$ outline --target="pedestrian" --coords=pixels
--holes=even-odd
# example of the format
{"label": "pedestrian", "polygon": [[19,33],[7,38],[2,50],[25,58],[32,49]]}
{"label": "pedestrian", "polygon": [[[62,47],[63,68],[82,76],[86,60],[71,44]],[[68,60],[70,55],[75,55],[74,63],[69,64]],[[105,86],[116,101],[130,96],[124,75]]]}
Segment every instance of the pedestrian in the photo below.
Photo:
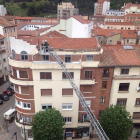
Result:
{"label": "pedestrian", "polygon": [[139,130],[136,134],[136,139],[137,139],[139,135]]}

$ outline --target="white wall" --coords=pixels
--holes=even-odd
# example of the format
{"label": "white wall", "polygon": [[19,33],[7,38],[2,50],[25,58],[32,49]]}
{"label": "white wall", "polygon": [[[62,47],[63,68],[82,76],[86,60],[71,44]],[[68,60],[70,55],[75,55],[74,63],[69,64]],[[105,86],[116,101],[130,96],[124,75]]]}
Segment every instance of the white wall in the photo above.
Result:
{"label": "white wall", "polygon": [[7,15],[7,11],[5,7],[3,6],[5,5],[0,5],[0,16],[5,16],[6,13]]}
{"label": "white wall", "polygon": [[110,2],[104,1],[103,6],[102,16],[103,15],[105,15],[107,10],[111,9],[110,8]]}
{"label": "white wall", "polygon": [[11,49],[11,50],[14,49],[17,54],[19,54],[23,51],[25,51],[29,54],[33,54],[36,52],[34,52],[36,49],[36,45],[31,45],[25,41],[24,41],[21,39],[15,39],[15,37],[10,37]]}

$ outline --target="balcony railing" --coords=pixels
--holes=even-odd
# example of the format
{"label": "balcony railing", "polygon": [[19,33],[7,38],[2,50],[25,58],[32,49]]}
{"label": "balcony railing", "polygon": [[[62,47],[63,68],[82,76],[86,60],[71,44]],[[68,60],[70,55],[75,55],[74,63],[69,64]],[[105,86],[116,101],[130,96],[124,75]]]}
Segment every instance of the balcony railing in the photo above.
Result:
{"label": "balcony railing", "polygon": [[103,73],[102,78],[109,78],[110,74],[110,73],[107,74]]}
{"label": "balcony railing", "polygon": [[16,117],[16,122],[22,125],[26,125],[30,126],[31,124],[31,122],[25,122],[25,120],[23,124],[23,122],[19,122],[21,121]]}

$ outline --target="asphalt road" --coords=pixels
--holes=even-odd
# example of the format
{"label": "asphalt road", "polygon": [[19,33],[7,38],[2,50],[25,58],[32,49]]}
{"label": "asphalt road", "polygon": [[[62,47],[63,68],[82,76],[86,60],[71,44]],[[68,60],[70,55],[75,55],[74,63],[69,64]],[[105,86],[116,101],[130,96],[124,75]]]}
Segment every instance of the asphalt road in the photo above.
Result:
{"label": "asphalt road", "polygon": [[[16,126],[15,121],[12,121],[14,122],[8,124],[8,127],[9,133],[6,133],[6,131],[1,135],[0,136],[0,140],[10,140],[12,136],[14,133],[15,132],[17,132],[17,140],[23,140],[23,138],[21,136],[21,132],[20,128]],[[15,104],[15,95],[13,94],[8,101],[3,101],[5,102],[1,105],[0,106],[0,132],[4,131],[3,130],[2,128],[1,130],[4,121],[3,116],[4,113],[10,109],[11,106],[13,108]],[[16,140],[15,136],[12,140]]]}

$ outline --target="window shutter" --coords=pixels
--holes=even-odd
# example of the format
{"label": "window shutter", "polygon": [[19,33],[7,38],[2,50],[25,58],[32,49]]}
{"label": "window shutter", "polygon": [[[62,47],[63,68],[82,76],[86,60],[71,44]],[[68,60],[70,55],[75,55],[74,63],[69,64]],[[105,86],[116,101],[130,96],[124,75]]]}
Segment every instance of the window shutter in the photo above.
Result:
{"label": "window shutter", "polygon": [[62,89],[62,95],[73,95],[73,89]]}
{"label": "window shutter", "polygon": [[41,96],[52,96],[52,89],[41,89]]}
{"label": "window shutter", "polygon": [[27,71],[19,71],[20,77],[21,78],[28,78],[28,76]]}
{"label": "window shutter", "polygon": [[45,79],[45,72],[40,72],[40,79]]}

